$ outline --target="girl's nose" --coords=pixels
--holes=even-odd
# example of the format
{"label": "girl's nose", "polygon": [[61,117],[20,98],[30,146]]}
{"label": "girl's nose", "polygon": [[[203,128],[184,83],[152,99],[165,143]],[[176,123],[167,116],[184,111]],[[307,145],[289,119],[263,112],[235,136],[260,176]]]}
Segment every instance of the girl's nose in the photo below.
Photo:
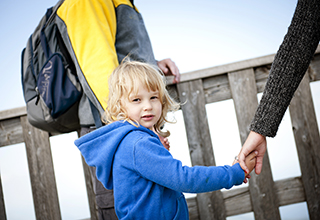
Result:
{"label": "girl's nose", "polygon": [[144,111],[147,111],[152,109],[152,106],[150,102],[148,101],[146,101],[144,105]]}

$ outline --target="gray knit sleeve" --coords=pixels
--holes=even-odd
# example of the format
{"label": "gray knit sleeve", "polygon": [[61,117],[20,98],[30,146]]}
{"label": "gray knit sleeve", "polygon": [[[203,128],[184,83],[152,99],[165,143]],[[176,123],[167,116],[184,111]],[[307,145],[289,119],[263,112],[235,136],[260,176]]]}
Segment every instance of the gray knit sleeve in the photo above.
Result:
{"label": "gray knit sleeve", "polygon": [[320,0],[299,0],[293,17],[287,33],[278,51],[272,64],[270,72],[264,92],[256,113],[250,126],[250,130],[257,132],[265,136],[273,137],[276,135],[279,125],[288,106],[308,67],[320,40]]}

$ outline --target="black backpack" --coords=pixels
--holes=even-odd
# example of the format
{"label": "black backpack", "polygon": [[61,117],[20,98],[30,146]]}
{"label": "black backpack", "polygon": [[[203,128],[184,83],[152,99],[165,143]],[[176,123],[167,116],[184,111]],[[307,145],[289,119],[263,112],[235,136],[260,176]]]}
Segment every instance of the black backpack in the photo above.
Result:
{"label": "black backpack", "polygon": [[77,77],[75,66],[67,49],[63,40],[62,33],[68,33],[65,31],[60,31],[55,19],[59,19],[56,12],[64,0],[61,0],[54,6],[48,9],[46,13],[42,18],[35,30],[29,38],[26,46],[22,52],[22,84],[24,97],[26,104],[28,121],[34,126],[38,128],[54,134],[64,133],[74,131],[80,128],[78,114],[78,106],[82,93],[82,89]]}

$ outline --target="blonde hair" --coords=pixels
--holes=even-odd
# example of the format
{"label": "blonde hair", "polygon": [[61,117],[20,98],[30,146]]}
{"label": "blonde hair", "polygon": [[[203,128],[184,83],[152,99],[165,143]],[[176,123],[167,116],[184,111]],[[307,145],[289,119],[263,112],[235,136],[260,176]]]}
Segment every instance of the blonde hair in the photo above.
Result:
{"label": "blonde hair", "polygon": [[162,104],[162,113],[158,121],[154,126],[155,131],[163,137],[169,137],[170,132],[161,130],[165,122],[174,123],[174,121],[169,121],[166,117],[168,112],[173,111],[171,112],[179,110],[180,105],[172,99],[166,89],[165,78],[161,70],[156,66],[149,64],[136,61],[127,61],[122,63],[114,70],[109,79],[109,95],[107,101],[107,107],[103,117],[103,122],[108,123],[121,120],[127,121],[133,125],[138,127],[139,123],[129,118],[127,113],[120,101],[122,97],[129,98],[130,94],[138,92],[138,82],[141,82],[148,91],[158,91],[160,101]]}

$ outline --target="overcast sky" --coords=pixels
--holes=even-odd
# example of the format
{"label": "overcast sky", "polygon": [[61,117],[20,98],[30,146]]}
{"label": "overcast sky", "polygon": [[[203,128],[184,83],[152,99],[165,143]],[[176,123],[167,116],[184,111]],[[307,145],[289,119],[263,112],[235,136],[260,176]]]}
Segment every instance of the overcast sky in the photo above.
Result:
{"label": "overcast sky", "polygon": [[[169,57],[176,63],[182,74],[187,72],[276,53],[289,26],[296,4],[296,0],[268,0],[263,1],[249,0],[227,0],[223,1],[211,0],[164,0],[160,1],[136,0],[135,4],[143,16],[153,47],[156,59],[160,60]],[[25,105],[22,94],[21,79],[21,51],[25,46],[28,38],[45,12],[47,8],[55,4],[56,0],[11,0],[0,2],[0,28],[1,32],[0,51],[0,67],[1,71],[0,90],[0,111],[23,106]],[[62,218],[63,220],[89,218],[89,212],[79,152],[72,143],[77,137],[75,133],[51,138],[51,142]],[[23,143],[17,145],[0,148],[0,169],[8,220],[35,219],[32,200],[32,196],[25,151]],[[239,152],[241,146],[232,99],[207,106],[208,117],[215,157],[217,165],[231,164],[234,156]],[[268,149],[274,180],[301,175],[294,141],[291,131],[290,115],[286,114],[276,138],[268,140]],[[170,138],[172,156],[182,160],[185,165],[191,165],[188,153],[182,115],[179,111],[176,115],[178,122],[175,126],[168,126],[172,134]],[[282,219],[309,219],[305,203],[301,203],[279,208]],[[319,83],[311,83],[312,93],[320,96]],[[253,213],[229,218],[227,219],[253,219]],[[320,103],[319,99],[315,102],[316,114],[320,115]],[[283,163],[284,154],[286,163]]]}

